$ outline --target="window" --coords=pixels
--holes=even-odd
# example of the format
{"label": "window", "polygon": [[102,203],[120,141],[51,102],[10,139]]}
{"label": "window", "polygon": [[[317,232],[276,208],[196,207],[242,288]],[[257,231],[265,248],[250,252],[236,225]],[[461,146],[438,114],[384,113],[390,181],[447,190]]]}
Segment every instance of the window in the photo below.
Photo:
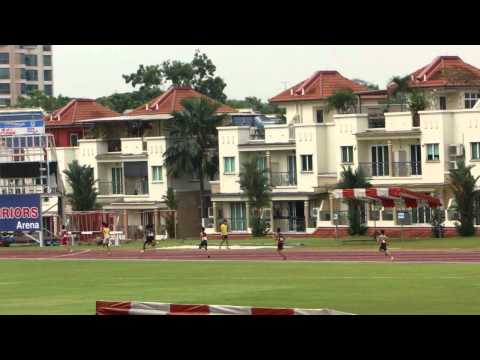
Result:
{"label": "window", "polygon": [[51,45],[43,45],[43,51],[47,51],[50,52],[51,50]]}
{"label": "window", "polygon": [[233,157],[224,157],[224,173],[234,173],[235,171],[235,158]]}
{"label": "window", "polygon": [[439,99],[439,109],[442,110],[446,110],[447,108],[446,101],[446,97],[444,96],[440,96]]}
{"label": "window", "polygon": [[301,155],[302,167],[302,171],[306,172],[310,172],[313,171],[313,164],[312,155]]}
{"label": "window", "polygon": [[153,181],[163,181],[162,166],[154,166],[152,167]]}
{"label": "window", "polygon": [[474,160],[480,160],[480,142],[472,142],[471,145],[471,159]]}
{"label": "window", "polygon": [[315,111],[315,115],[316,123],[322,123],[324,122],[323,113],[323,109],[318,109]]}
{"label": "window", "polygon": [[25,62],[25,65],[30,66],[37,66],[37,55],[25,54],[24,58]]}
{"label": "window", "polygon": [[341,146],[341,151],[342,163],[353,163],[353,146]]}
{"label": "window", "polygon": [[257,166],[260,171],[263,171],[267,169],[267,165],[266,158],[265,156],[259,156],[257,159]]}
{"label": "window", "polygon": [[9,64],[9,53],[0,53],[0,64]]}
{"label": "window", "polygon": [[20,79],[25,80],[26,78],[26,70],[25,68],[21,68],[20,71]]}
{"label": "window", "polygon": [[38,90],[38,85],[34,84],[27,84],[25,88],[25,90],[26,94],[30,94],[31,93],[34,91]]}
{"label": "window", "polygon": [[52,70],[44,70],[44,81],[52,81]]}
{"label": "window", "polygon": [[38,71],[36,70],[26,70],[26,74],[25,72],[26,77],[25,77],[27,81],[38,81]]}
{"label": "window", "polygon": [[10,77],[10,73],[9,68],[0,68],[0,79],[9,79]]}
{"label": "window", "polygon": [[10,94],[10,84],[8,83],[0,83],[0,94]]}
{"label": "window", "polygon": [[480,93],[465,93],[465,107],[466,109],[470,109],[473,108],[476,103],[480,98]]}
{"label": "window", "polygon": [[427,144],[427,160],[430,161],[435,161],[439,160],[439,144]]}
{"label": "window", "polygon": [[0,98],[0,107],[6,107],[10,106],[10,99]]}
{"label": "window", "polygon": [[48,96],[53,96],[53,92],[52,85],[48,84],[46,85],[44,85],[44,93]]}
{"label": "window", "polygon": [[73,133],[71,134],[70,135],[70,146],[74,146],[74,147],[78,146],[78,141],[79,135],[77,133]]}
{"label": "window", "polygon": [[43,65],[46,66],[50,66],[52,65],[51,60],[51,55],[43,55]]}
{"label": "window", "polygon": [[393,221],[393,209],[389,208],[385,208],[382,212],[382,220],[387,221]]}

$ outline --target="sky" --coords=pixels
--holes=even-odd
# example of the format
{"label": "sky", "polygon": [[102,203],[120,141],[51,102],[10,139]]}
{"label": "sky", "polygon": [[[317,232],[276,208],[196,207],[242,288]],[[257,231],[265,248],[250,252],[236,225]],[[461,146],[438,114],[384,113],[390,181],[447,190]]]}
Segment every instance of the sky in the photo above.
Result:
{"label": "sky", "polygon": [[358,78],[374,83],[384,88],[390,78],[396,75],[406,75],[431,62],[438,55],[459,55],[464,61],[480,68],[480,45],[418,45],[412,46],[400,45],[297,45],[293,46],[253,45],[124,45],[53,45],[54,83],[54,95],[62,95],[72,97],[96,98],[114,93],[131,91],[132,87],[126,84],[121,75],[136,72],[139,65],[155,65],[167,60],[177,60],[188,62],[192,60],[195,49],[199,49],[209,57],[217,67],[216,75],[221,76],[227,84],[225,92],[229,99],[242,99],[248,96],[255,96],[265,101],[269,98],[305,79],[318,70],[336,70],[349,79]]}

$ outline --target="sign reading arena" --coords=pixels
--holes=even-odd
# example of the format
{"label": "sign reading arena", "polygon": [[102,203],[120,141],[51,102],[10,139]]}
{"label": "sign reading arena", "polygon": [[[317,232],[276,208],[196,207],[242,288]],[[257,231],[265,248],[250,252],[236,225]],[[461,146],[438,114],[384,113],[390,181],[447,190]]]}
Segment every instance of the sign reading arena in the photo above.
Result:
{"label": "sign reading arena", "polygon": [[40,194],[31,194],[27,195],[0,195],[0,231],[36,231],[40,230],[41,211],[40,210]]}

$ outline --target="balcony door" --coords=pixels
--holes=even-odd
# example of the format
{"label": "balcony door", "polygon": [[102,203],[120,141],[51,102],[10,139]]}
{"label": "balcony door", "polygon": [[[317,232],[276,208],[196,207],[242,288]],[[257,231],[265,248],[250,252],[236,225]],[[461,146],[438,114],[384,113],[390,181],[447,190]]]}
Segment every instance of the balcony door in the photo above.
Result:
{"label": "balcony door", "polygon": [[122,168],[120,167],[118,168],[113,168],[111,169],[112,179],[112,194],[121,194],[123,193],[122,172]]}
{"label": "balcony door", "polygon": [[421,148],[420,144],[412,144],[410,148],[412,173],[412,175],[420,175],[422,174],[421,163]]}
{"label": "balcony door", "polygon": [[388,145],[373,145],[371,148],[372,170],[372,176],[389,176],[389,162]]}
{"label": "balcony door", "polygon": [[290,154],[292,155],[288,155],[288,161],[287,165],[288,173],[288,179],[289,185],[296,185],[296,170],[297,172],[296,165],[296,155],[294,154]]}
{"label": "balcony door", "polygon": [[231,219],[230,226],[231,224],[231,230],[234,231],[245,231],[246,229],[246,207],[245,203],[231,203],[230,205]]}

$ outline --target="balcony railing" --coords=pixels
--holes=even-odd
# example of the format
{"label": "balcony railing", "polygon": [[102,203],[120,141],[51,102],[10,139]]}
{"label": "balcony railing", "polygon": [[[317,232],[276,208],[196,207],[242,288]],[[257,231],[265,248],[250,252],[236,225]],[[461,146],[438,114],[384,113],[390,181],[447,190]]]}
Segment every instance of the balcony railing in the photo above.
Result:
{"label": "balcony railing", "polygon": [[293,217],[288,217],[284,218],[274,218],[274,229],[280,228],[282,230],[280,231],[301,232],[305,232],[306,228],[305,222],[305,218]]}
{"label": "balcony railing", "polygon": [[115,139],[113,140],[108,140],[107,143],[107,152],[121,152],[122,149],[121,144],[121,140],[119,139]]}
{"label": "balcony railing", "polygon": [[148,186],[148,180],[143,178],[131,178],[127,177],[125,180],[125,193],[123,193],[123,183],[113,183],[109,181],[103,181],[97,182],[97,186],[99,195],[149,195]]}
{"label": "balcony railing", "polygon": [[422,174],[421,163],[419,162],[392,162],[392,176],[397,177],[406,177],[414,175],[420,175]]}
{"label": "balcony railing", "polygon": [[388,162],[361,162],[360,161],[359,166],[363,171],[365,175],[369,177],[376,176],[390,176],[389,173],[389,166]]}
{"label": "balcony railing", "polygon": [[368,117],[368,127],[369,129],[374,128],[385,128],[385,118],[383,115],[375,114],[369,114]]}
{"label": "balcony railing", "polygon": [[121,183],[114,183],[106,181],[99,181],[98,183],[97,181],[97,186],[99,195],[111,195],[122,194],[123,192],[123,187]]}
{"label": "balcony railing", "polygon": [[296,174],[295,173],[283,172],[272,172],[271,175],[272,182],[272,186],[276,187],[277,186],[296,186],[297,184]]}

